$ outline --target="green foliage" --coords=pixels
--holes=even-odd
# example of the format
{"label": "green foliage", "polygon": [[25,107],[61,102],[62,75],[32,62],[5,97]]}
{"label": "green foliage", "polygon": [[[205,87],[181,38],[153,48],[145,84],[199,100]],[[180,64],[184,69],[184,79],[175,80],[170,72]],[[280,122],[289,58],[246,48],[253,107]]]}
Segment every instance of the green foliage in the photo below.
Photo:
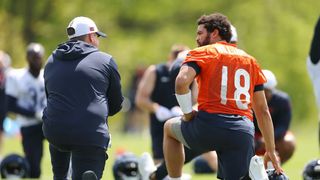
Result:
{"label": "green foliage", "polygon": [[[270,69],[276,74],[279,83],[278,88],[287,92],[291,96],[293,105],[293,130],[297,137],[297,150],[292,160],[283,166],[290,179],[300,179],[304,164],[317,156],[316,133],[316,113],[315,102],[312,87],[306,69],[306,60],[315,23],[319,15],[319,0],[306,0],[302,1],[294,0],[249,0],[245,1],[235,0],[191,0],[187,1],[181,0],[97,0],[93,1],[81,0],[0,0],[0,48],[8,52],[13,60],[13,67],[20,67],[25,66],[25,47],[29,42],[34,41],[42,43],[46,48],[47,57],[55,49],[57,45],[67,39],[65,29],[71,19],[79,15],[91,17],[97,24],[100,30],[108,34],[108,39],[101,39],[100,49],[113,55],[117,61],[122,78],[124,93],[128,87],[135,68],[161,62],[165,60],[172,44],[179,43],[185,44],[192,48],[196,46],[195,40],[196,20],[203,14],[208,14],[214,12],[220,12],[228,16],[232,23],[237,28],[239,39],[239,46],[257,58],[262,68]],[[109,152],[110,156],[106,168],[104,179],[112,179],[111,169],[116,149],[123,148],[138,154],[150,150],[148,135],[134,136],[126,136],[118,133],[123,123],[119,120],[122,116],[117,116],[110,119],[113,137],[114,146]],[[15,139],[5,139],[4,154],[14,151],[22,152],[20,142]],[[47,150],[43,163],[43,179],[52,179],[52,175],[49,154]],[[194,179],[211,179],[212,176],[194,176]],[[191,166],[186,166],[186,172],[191,172]]]}
{"label": "green foliage", "polygon": [[65,1],[61,0],[1,0],[0,5],[0,48],[8,52],[12,57],[14,67],[20,67],[25,65],[25,47],[31,41],[37,41],[43,43],[47,50],[47,56],[53,51],[58,44],[66,40],[65,28],[71,19],[81,15],[93,18],[100,29],[108,34],[108,39],[102,39],[100,49],[111,53],[117,61],[122,76],[123,88],[127,88],[135,68],[161,62],[165,60],[172,44],[181,43],[188,45],[192,48],[196,46],[195,40],[196,22],[200,15],[215,12],[220,12],[228,16],[237,29],[239,37],[239,46],[257,58],[263,68],[271,69],[277,75],[280,89],[287,91],[292,98],[294,113],[294,121],[316,119],[316,113],[314,97],[311,84],[306,69],[305,60],[307,56],[315,22],[319,15],[317,3],[319,4],[317,0],[307,0],[303,1],[291,0],[265,0],[261,1],[249,0],[245,1],[235,0],[205,0],[200,2],[196,0],[185,1],[181,0],[156,0],[152,1],[144,0],[98,0],[94,1],[76,0]]}

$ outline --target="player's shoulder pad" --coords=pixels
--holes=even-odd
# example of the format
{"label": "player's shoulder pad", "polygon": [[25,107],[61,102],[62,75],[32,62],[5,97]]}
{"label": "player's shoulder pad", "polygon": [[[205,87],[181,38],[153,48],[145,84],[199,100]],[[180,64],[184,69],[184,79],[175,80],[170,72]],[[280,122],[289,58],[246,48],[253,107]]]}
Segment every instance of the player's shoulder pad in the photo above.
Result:
{"label": "player's shoulder pad", "polygon": [[192,50],[190,50],[188,54],[187,55],[187,56],[193,54],[198,53],[207,52],[208,48],[212,47],[210,46],[212,45],[205,45],[207,46],[203,46],[195,48]]}
{"label": "player's shoulder pad", "polygon": [[7,72],[7,76],[8,78],[13,77],[19,77],[24,76],[24,74],[28,71],[27,68],[12,68]]}

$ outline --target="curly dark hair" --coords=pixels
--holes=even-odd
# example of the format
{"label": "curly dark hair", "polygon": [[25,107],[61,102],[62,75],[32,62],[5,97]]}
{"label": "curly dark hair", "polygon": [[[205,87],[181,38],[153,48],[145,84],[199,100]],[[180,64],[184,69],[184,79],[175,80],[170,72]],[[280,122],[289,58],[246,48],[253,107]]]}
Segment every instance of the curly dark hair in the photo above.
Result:
{"label": "curly dark hair", "polygon": [[207,15],[203,15],[198,19],[197,23],[198,25],[202,25],[203,24],[206,30],[211,33],[212,32],[216,29],[218,29],[220,37],[228,42],[230,42],[231,36],[232,36],[231,31],[231,27],[230,22],[226,16],[220,13],[212,13],[214,14]]}

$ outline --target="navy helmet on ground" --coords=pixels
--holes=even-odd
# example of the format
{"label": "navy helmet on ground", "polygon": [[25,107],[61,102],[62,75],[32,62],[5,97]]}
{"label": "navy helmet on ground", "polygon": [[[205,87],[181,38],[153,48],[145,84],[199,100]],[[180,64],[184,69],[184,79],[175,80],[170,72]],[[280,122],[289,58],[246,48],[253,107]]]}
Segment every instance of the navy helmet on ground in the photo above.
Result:
{"label": "navy helmet on ground", "polygon": [[268,179],[271,180],[289,180],[289,179],[284,173],[278,174],[276,173],[275,169],[268,169],[266,170],[268,177]]}
{"label": "navy helmet on ground", "polygon": [[13,178],[28,178],[29,176],[30,168],[28,163],[25,158],[17,154],[10,154],[6,156],[5,156],[1,162],[0,165],[1,178],[8,178],[6,179]]}
{"label": "navy helmet on ground", "polygon": [[118,156],[115,161],[113,167],[113,173],[115,180],[139,180],[141,179],[141,175],[139,174],[138,167],[138,157],[131,153],[125,153],[123,154]]}
{"label": "navy helmet on ground", "polygon": [[210,166],[208,163],[203,157],[200,156],[196,158],[195,159],[193,163],[193,170],[195,174],[204,174],[215,173],[215,172]]}
{"label": "navy helmet on ground", "polygon": [[320,159],[314,159],[316,160],[311,160],[313,161],[308,162],[304,169],[303,174],[303,179],[306,180],[316,180],[320,179]]}
{"label": "navy helmet on ground", "polygon": [[97,175],[95,174],[96,173],[90,170],[86,171],[82,174],[82,180],[98,180]]}

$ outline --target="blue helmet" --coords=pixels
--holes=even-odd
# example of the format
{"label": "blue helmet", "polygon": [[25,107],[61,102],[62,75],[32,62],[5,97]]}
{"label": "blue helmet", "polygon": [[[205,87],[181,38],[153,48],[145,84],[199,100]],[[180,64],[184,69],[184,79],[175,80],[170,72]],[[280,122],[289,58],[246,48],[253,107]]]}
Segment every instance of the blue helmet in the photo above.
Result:
{"label": "blue helmet", "polygon": [[8,155],[1,161],[0,166],[1,178],[27,178],[29,177],[30,169],[29,165],[26,159],[21,156],[17,154],[12,154]]}
{"label": "blue helmet", "polygon": [[140,180],[141,178],[141,176],[138,170],[138,157],[131,153],[125,153],[123,154],[118,156],[115,161],[113,167],[113,173],[115,180]]}
{"label": "blue helmet", "polygon": [[268,177],[268,179],[271,180],[289,180],[289,179],[284,173],[278,174],[276,173],[275,169],[268,169],[266,170]]}
{"label": "blue helmet", "polygon": [[303,180],[315,180],[320,179],[320,159],[317,159],[313,160],[307,163],[308,164],[304,167],[303,176]]}
{"label": "blue helmet", "polygon": [[215,173],[215,170],[212,169],[208,163],[203,157],[199,156],[200,157],[195,158],[193,164],[193,170],[195,174],[202,174],[211,173]]}

